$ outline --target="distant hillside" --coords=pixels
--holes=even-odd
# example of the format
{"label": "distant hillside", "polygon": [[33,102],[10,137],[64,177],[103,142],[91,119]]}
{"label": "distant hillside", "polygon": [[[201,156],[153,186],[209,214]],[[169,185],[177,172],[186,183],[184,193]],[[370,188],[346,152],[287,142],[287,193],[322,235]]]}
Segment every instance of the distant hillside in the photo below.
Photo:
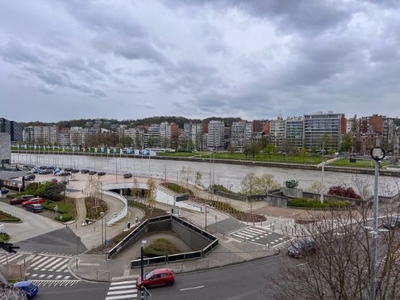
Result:
{"label": "distant hillside", "polygon": [[140,126],[154,124],[158,124],[163,122],[174,123],[178,124],[179,128],[184,128],[184,123],[193,122],[202,122],[202,121],[207,123],[211,120],[219,120],[224,121],[226,125],[230,125],[234,122],[243,120],[240,118],[231,118],[211,117],[203,120],[199,119],[190,119],[180,116],[155,116],[142,119],[134,120],[123,120],[119,121],[116,119],[82,119],[68,120],[60,121],[56,123],[49,123],[41,122],[37,121],[33,122],[20,123],[22,127],[34,126],[56,125],[62,128],[81,127],[86,127],[86,124],[91,123],[93,124],[97,122],[101,121],[101,127],[108,128],[113,124],[122,125],[126,125],[130,128]]}

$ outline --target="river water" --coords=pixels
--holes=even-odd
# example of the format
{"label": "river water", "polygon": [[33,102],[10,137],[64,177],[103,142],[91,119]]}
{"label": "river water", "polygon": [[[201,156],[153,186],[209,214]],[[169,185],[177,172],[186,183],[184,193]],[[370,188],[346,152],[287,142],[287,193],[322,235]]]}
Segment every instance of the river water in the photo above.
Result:
{"label": "river water", "polygon": [[[91,170],[102,171],[109,173],[117,174],[131,173],[136,176],[150,177],[174,181],[178,180],[182,182],[188,181],[193,183],[196,171],[202,174],[201,182],[202,186],[207,187],[212,183],[222,185],[233,191],[238,192],[241,188],[241,182],[247,173],[254,172],[257,176],[264,174],[270,174],[274,176],[274,180],[283,185],[286,180],[294,179],[299,182],[299,188],[306,189],[316,182],[322,183],[322,172],[321,168],[314,170],[307,170],[267,167],[238,165],[228,164],[223,164],[207,160],[204,162],[193,162],[170,160],[151,159],[151,157],[138,158],[126,157],[97,156],[73,155],[39,154],[13,153],[11,159],[13,163],[43,166],[56,166],[62,168],[69,167],[79,169],[87,168]],[[324,171],[323,180],[326,189],[332,186],[339,185],[343,185],[347,187],[353,187],[357,193],[357,181],[369,188],[372,196],[375,176],[371,175],[358,174],[360,175]],[[379,176],[379,195],[384,196],[390,196],[398,193],[400,189],[400,179],[391,177]]]}

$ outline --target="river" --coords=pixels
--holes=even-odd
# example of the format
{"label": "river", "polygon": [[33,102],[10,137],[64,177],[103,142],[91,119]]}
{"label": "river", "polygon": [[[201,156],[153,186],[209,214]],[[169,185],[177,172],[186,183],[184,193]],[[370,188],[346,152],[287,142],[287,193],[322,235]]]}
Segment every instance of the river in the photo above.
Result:
{"label": "river", "polygon": [[[286,180],[293,179],[299,182],[299,188],[306,189],[316,182],[322,182],[322,172],[321,168],[314,170],[307,170],[280,168],[257,166],[249,166],[217,163],[217,161],[194,162],[152,159],[151,157],[137,158],[127,157],[96,156],[74,155],[40,154],[12,153],[11,159],[13,163],[28,165],[68,167],[79,169],[87,168],[91,170],[102,171],[109,173],[117,174],[131,173],[136,176],[150,177],[174,181],[178,180],[182,182],[188,181],[193,183],[196,171],[202,173],[201,182],[202,186],[207,187],[212,183],[224,186],[233,191],[238,192],[241,188],[241,182],[247,173],[252,172],[259,176],[266,173],[274,176],[274,180],[283,185]],[[326,189],[332,186],[341,185],[354,188],[357,193],[361,185],[356,182],[361,182],[363,187],[370,189],[371,195],[373,191],[374,175],[352,174],[324,171],[323,180]],[[379,195],[384,196],[390,196],[396,194],[400,191],[400,178],[381,176],[379,178]]]}

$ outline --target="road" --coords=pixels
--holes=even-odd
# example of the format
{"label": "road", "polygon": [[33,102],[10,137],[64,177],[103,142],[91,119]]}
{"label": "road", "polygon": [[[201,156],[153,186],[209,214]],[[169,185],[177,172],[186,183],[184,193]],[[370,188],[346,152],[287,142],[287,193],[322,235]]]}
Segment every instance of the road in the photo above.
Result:
{"label": "road", "polygon": [[274,256],[240,264],[215,269],[211,269],[199,272],[179,274],[176,275],[176,281],[175,286],[150,289],[153,300],[159,299],[168,300],[185,300],[189,299],[194,300],[198,299],[219,300],[246,300],[250,299],[254,300],[263,299],[263,300],[270,299],[266,294],[265,287],[267,283],[267,277],[275,274],[277,258]]}
{"label": "road", "polygon": [[105,296],[109,287],[109,283],[102,283],[84,282],[82,281],[72,286],[64,285],[53,286],[49,285],[43,286],[39,286],[39,292],[35,300],[55,300],[53,299],[62,300],[69,300],[74,299],[78,300],[82,299],[89,300],[98,300],[105,299]]}

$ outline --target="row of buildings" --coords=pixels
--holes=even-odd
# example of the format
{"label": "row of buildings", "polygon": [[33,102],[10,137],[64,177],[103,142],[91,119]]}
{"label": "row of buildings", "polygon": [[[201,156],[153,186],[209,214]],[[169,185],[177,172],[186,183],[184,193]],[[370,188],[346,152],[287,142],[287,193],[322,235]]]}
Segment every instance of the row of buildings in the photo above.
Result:
{"label": "row of buildings", "polygon": [[[294,149],[305,148],[309,150],[317,148],[333,149],[340,152],[346,136],[351,139],[351,145],[349,151],[363,153],[368,152],[370,148],[376,146],[376,140],[379,139],[381,146],[397,155],[399,146],[398,129],[395,125],[395,119],[379,115],[347,119],[344,114],[331,112],[319,112],[314,114],[304,115],[300,117],[279,118],[272,120],[239,121],[228,124],[220,120],[211,120],[207,122],[186,122],[181,129],[178,124],[165,122],[130,128],[126,125],[114,124],[111,130],[102,128],[102,121],[91,122],[81,127],[63,128],[55,124],[43,126],[32,126],[21,128],[18,123],[0,118],[0,132],[6,132],[10,134],[12,142],[41,145],[80,146],[95,146],[106,143],[110,146],[115,146],[119,143],[126,147],[133,146],[137,148],[171,148],[183,150],[211,150],[222,151],[228,149],[239,151],[263,138],[269,143],[274,145],[280,151],[288,152]],[[101,136],[117,136],[117,139],[108,140],[105,143]]]}

